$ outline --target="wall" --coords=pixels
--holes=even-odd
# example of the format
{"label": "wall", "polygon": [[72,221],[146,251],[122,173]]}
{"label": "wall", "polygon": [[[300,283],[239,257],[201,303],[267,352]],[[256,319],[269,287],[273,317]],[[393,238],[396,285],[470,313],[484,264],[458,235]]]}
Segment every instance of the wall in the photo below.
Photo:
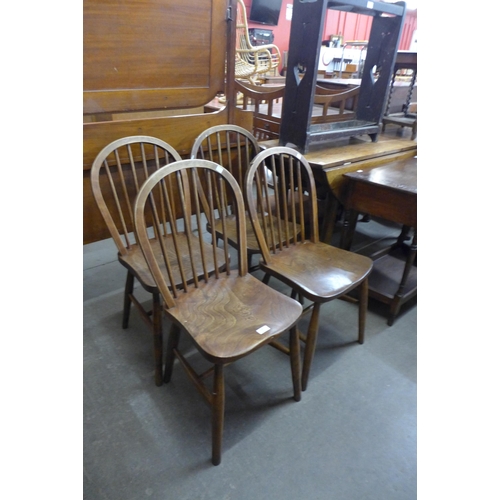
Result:
{"label": "wall", "polygon": [[[345,40],[368,40],[370,32],[372,17],[332,10],[327,10],[323,40],[328,39],[329,35],[336,34],[342,34]],[[283,0],[279,19],[278,26],[274,27],[264,25],[248,21],[249,27],[262,28],[268,28],[272,30],[274,35],[274,44],[279,47],[281,54],[288,50],[291,21],[286,20],[286,12],[287,4],[293,5],[293,0]],[[400,42],[399,50],[409,50],[413,32],[417,29],[417,10],[407,10],[407,11]],[[247,17],[249,17],[250,9],[252,0],[243,0],[247,8]]]}

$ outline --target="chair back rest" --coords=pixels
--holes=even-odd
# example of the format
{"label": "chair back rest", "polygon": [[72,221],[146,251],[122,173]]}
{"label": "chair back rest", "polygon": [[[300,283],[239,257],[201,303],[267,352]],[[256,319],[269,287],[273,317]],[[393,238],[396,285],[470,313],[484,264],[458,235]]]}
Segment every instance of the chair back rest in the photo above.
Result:
{"label": "chair back rest", "polygon": [[130,136],[113,141],[102,150],[95,159],[91,168],[91,189],[100,212],[121,255],[126,255],[128,250],[135,242],[133,219],[133,210],[135,198],[142,184],[151,174],[166,165],[175,161],[181,160],[181,156],[174,148],[164,141],[150,136]]}
{"label": "chair back rest", "polygon": [[268,44],[253,46],[250,39],[248,31],[248,25],[246,13],[246,7],[243,0],[237,0],[236,30],[236,45],[235,78],[248,80],[254,82],[256,81],[256,75],[264,73],[278,67],[281,62],[281,56],[279,48],[273,44]]}
{"label": "chair back rest", "polygon": [[274,139],[278,139],[281,122],[281,108],[282,102],[285,92],[285,86],[277,86],[267,87],[260,85],[254,85],[249,82],[244,82],[241,80],[235,80],[235,89],[242,93],[243,101],[241,106],[243,110],[253,111],[253,133],[258,141],[262,141]]}
{"label": "chair back rest", "polygon": [[[164,299],[167,308],[173,307],[180,294],[187,293],[193,288],[198,288],[200,284],[209,280],[218,279],[221,275],[236,272],[243,276],[247,274],[245,211],[243,195],[235,179],[228,170],[214,162],[201,159],[191,159],[174,162],[152,174],[144,183],[137,196],[134,212],[134,219],[137,238],[151,273]],[[225,232],[224,211],[221,212],[223,231],[221,238],[224,251],[221,255],[210,242],[217,240],[212,226],[210,235],[205,229],[207,220],[214,220],[221,204],[228,197],[234,200],[234,211],[237,217],[237,228],[239,248],[237,252],[237,270],[231,270],[228,239]],[[175,217],[175,203],[179,203],[182,217]],[[180,201],[171,196],[174,191],[181,194]],[[187,244],[181,245],[178,239],[179,235],[185,238]],[[151,230],[157,236],[157,244],[150,237]],[[147,228],[151,220],[152,228]]]}
{"label": "chair back rest", "polygon": [[[326,89],[316,84],[314,100],[314,104],[323,105],[322,116],[312,116],[311,123],[328,123],[342,121],[347,121],[355,118],[355,115],[359,98],[360,86],[345,90]],[[332,107],[337,108],[337,114],[328,114]]]}
{"label": "chair back rest", "polygon": [[[247,175],[245,194],[247,202],[247,207],[259,244],[264,262],[268,263],[271,255],[284,250],[292,245],[303,243],[308,240],[315,243],[319,241],[318,218],[316,188],[312,170],[306,159],[298,152],[288,147],[273,147],[259,153],[253,161]],[[274,223],[269,214],[275,215]]]}
{"label": "chair back rest", "polygon": [[[196,158],[205,159],[216,163],[222,166],[229,171],[236,180],[243,192],[246,173],[250,166],[251,161],[257,154],[260,149],[257,140],[252,133],[241,127],[229,124],[212,127],[206,130],[197,137],[193,145],[191,152],[191,158]],[[233,200],[228,196],[226,205],[221,205],[221,210],[225,210],[225,215],[232,213],[232,208]]]}
{"label": "chair back rest", "polygon": [[[249,36],[248,29],[248,25],[246,11],[246,7],[243,0],[237,0],[237,11],[236,34],[236,49],[250,50],[254,48],[251,43]],[[240,57],[245,59],[251,56],[252,60],[252,65],[254,55],[240,53]]]}

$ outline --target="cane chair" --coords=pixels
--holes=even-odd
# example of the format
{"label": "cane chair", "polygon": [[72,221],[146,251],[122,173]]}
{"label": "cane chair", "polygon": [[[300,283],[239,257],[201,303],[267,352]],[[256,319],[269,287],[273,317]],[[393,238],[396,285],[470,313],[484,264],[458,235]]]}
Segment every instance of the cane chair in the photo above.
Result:
{"label": "cane chair", "polygon": [[[128,327],[131,305],[133,303],[153,334],[153,341],[155,380],[156,385],[162,385],[163,377],[162,359],[163,355],[163,342],[160,295],[135,238],[133,230],[133,205],[137,192],[144,181],[153,172],[168,164],[181,158],[174,148],[162,140],[147,136],[131,136],[113,141],[98,154],[91,168],[91,187],[95,201],[118,250],[118,260],[127,270],[124,298],[122,325],[124,329]],[[145,291],[152,295],[152,311],[148,311],[134,293],[134,284],[136,278]],[[185,244],[185,234],[178,237]],[[158,245],[158,240],[153,244]]]}
{"label": "cane chair", "polygon": [[[156,172],[146,181],[138,194],[134,213],[137,236],[146,261],[163,298],[164,312],[173,325],[169,335],[165,363],[165,382],[170,382],[175,358],[179,361],[196,387],[212,409],[212,463],[217,466],[221,461],[224,412],[224,370],[225,366],[255,351],[286,331],[290,332],[291,352],[291,364],[294,398],[298,402],[301,396],[300,377],[300,347],[296,324],[301,314],[301,304],[272,289],[248,273],[246,254],[246,233],[243,195],[233,176],[221,166],[208,160],[192,159],[176,162]],[[224,254],[222,263],[215,251],[207,255],[203,263],[205,271],[201,277],[194,269],[194,249],[205,245],[204,238],[208,236],[203,230],[206,222],[219,207],[219,202],[227,197],[232,199],[237,220],[239,248],[236,261],[230,265],[228,236],[223,232],[221,236]],[[164,226],[182,223],[188,229],[188,253],[182,253],[176,243],[176,238],[163,239],[158,251],[154,249],[148,234],[149,220],[157,233],[162,234]],[[211,367],[199,375],[179,348],[180,333],[187,334]],[[171,216],[176,200],[172,200],[166,187],[170,183],[176,185],[179,192],[193,193],[191,197],[181,198],[178,203],[184,214],[182,220],[173,221]],[[178,267],[183,278],[180,284],[171,276],[170,269]],[[207,388],[205,378],[213,373],[213,390]],[[216,270],[213,274],[208,273],[211,267]],[[211,238],[216,238],[213,226]],[[225,271],[218,271],[224,265]]]}
{"label": "cane chair", "polygon": [[[304,315],[312,311],[306,336],[301,335],[301,340],[305,342],[302,376],[302,390],[306,390],[317,339],[321,304],[343,296],[355,289],[359,289],[359,310],[358,343],[363,344],[368,294],[368,277],[372,268],[372,262],[369,258],[322,243],[319,238],[316,188],[311,167],[302,155],[289,147],[274,147],[259,153],[253,161],[246,178],[246,194],[250,217],[262,252],[261,268],[265,273],[264,282],[268,283],[271,276],[276,278],[292,288],[292,297],[297,297],[304,305],[304,298],[312,303],[303,309]],[[279,221],[290,221],[295,229],[291,233],[286,224],[280,225],[277,229],[267,223],[271,197],[274,197],[275,209]],[[273,346],[288,353],[286,346],[273,342]],[[272,172],[272,183],[268,181],[267,170]]]}
{"label": "cane chair", "polygon": [[259,76],[272,70],[278,67],[281,61],[281,55],[278,47],[273,44],[269,44],[253,46],[249,37],[246,11],[246,7],[243,0],[238,0],[237,11],[236,36],[236,46],[235,79],[247,80],[254,84],[258,83]]}

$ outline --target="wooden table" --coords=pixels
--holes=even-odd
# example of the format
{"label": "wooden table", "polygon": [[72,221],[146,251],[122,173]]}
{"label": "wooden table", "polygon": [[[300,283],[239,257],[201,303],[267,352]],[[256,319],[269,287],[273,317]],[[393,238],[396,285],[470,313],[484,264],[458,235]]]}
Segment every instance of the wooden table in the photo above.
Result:
{"label": "wooden table", "polygon": [[415,263],[417,248],[417,157],[393,162],[381,167],[343,174],[348,181],[348,191],[345,207],[348,213],[342,235],[341,248],[350,249],[359,213],[365,213],[401,224],[408,229],[412,228],[414,233],[410,245],[403,242],[409,231],[403,231],[395,244],[371,256],[374,260],[374,267],[369,279],[369,292],[371,297],[390,305],[388,324],[392,325],[402,305],[417,294],[417,269]]}
{"label": "wooden table", "polygon": [[[378,142],[374,143],[369,139],[365,137],[345,139],[338,141],[330,146],[312,147],[304,156],[311,166],[316,180],[319,211],[322,217],[321,240],[325,242],[331,242],[339,207],[345,203],[348,183],[344,174],[362,169],[375,168],[393,161],[411,158],[417,154],[417,142],[397,136],[395,130],[385,134],[380,134]],[[260,146],[264,149],[278,145],[278,139],[260,142]]]}

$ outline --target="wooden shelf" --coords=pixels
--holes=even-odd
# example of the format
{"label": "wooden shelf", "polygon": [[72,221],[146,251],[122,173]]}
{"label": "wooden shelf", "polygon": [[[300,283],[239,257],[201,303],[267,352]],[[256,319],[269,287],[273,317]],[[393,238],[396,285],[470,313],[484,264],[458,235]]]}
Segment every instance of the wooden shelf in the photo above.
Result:
{"label": "wooden shelf", "polygon": [[[387,254],[375,259],[373,269],[369,279],[369,292],[370,296],[386,304],[392,304],[394,298],[398,291],[406,263],[408,248],[397,247],[393,249]],[[417,267],[415,263],[411,269],[400,300],[400,305],[405,303],[417,294]]]}

